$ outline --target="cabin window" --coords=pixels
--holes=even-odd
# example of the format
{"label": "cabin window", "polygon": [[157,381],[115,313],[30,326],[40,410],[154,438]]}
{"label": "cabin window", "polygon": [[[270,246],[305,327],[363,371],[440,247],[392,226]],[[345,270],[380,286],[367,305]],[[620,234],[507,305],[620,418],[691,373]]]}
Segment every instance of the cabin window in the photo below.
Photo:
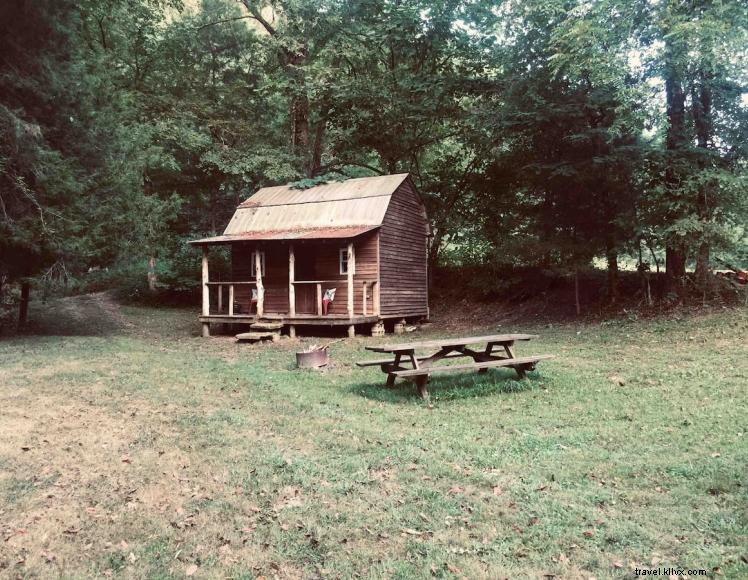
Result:
{"label": "cabin window", "polygon": [[[260,250],[259,254],[260,258],[260,262],[261,276],[264,278],[266,274],[265,261],[265,252]],[[255,278],[255,257],[258,252],[251,252],[250,259],[250,266],[251,278]]]}
{"label": "cabin window", "polygon": [[[339,270],[341,275],[348,275],[348,251],[347,247],[344,248],[340,248],[339,253]],[[355,265],[354,263],[353,272],[355,275]]]}

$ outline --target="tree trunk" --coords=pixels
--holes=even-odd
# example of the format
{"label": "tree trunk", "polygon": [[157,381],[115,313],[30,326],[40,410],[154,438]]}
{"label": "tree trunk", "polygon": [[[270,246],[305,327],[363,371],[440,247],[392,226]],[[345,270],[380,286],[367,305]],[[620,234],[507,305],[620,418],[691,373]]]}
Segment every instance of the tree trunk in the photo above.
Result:
{"label": "tree trunk", "polygon": [[575,303],[576,311],[576,315],[581,316],[580,292],[579,281],[579,274],[578,269],[575,269],[574,276]]}
{"label": "tree trunk", "polygon": [[148,288],[151,293],[156,291],[157,278],[156,269],[156,256],[151,255],[148,260],[148,272],[147,276]]}
{"label": "tree trunk", "polygon": [[606,254],[607,262],[608,294],[608,298],[609,304],[616,304],[619,296],[618,289],[619,272],[618,261],[618,255],[615,249],[609,247]]}
{"label": "tree trunk", "polygon": [[308,97],[302,93],[294,96],[291,101],[291,144],[293,152],[300,156],[304,156],[307,152],[309,141],[309,106]]}
{"label": "tree trunk", "polygon": [[309,169],[308,173],[309,177],[315,177],[320,171],[322,164],[322,157],[324,145],[324,138],[327,120],[327,116],[329,112],[327,107],[323,106],[319,120],[317,122],[315,129],[315,136],[312,148]]}
{"label": "tree trunk", "polygon": [[702,291],[707,292],[713,288],[713,277],[710,266],[710,245],[706,242],[702,242],[699,247],[696,258],[695,276],[697,284]]}
{"label": "tree trunk", "polygon": [[27,323],[28,317],[28,310],[30,298],[30,283],[27,281],[23,281],[21,285],[21,296],[19,306],[19,316],[18,321],[19,327],[23,326]]}
{"label": "tree trunk", "polygon": [[666,249],[665,267],[668,284],[669,289],[675,289],[675,282],[681,282],[685,276],[686,254],[684,247],[677,247],[674,245],[669,245]]}

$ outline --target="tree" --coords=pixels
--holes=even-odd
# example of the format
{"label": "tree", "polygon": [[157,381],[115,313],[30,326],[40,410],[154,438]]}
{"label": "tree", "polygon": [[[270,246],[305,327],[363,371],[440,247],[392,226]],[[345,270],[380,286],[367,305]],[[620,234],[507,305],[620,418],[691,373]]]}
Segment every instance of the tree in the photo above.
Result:
{"label": "tree", "polygon": [[660,228],[667,247],[666,267],[672,288],[677,289],[675,282],[682,282],[688,257],[695,257],[697,277],[702,287],[708,287],[710,279],[709,255],[711,246],[725,247],[746,215],[745,188],[746,135],[748,116],[741,100],[746,85],[748,26],[748,9],[737,2],[674,2],[668,1],[653,9],[649,16],[653,32],[648,32],[651,43],[661,42],[663,47],[655,61],[654,74],[663,74],[667,108],[663,188],[653,190],[662,194],[653,201],[657,208],[654,213],[662,218]]}

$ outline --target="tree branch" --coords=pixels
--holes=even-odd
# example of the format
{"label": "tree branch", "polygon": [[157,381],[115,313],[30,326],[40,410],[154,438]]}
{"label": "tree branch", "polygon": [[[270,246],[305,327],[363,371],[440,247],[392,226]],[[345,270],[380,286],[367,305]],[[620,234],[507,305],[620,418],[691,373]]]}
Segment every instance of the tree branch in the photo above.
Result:
{"label": "tree branch", "polygon": [[224,23],[226,23],[245,19],[254,18],[254,16],[250,15],[244,15],[242,16],[225,19],[223,19],[208,23],[195,27],[193,28],[198,31],[211,26]]}
{"label": "tree branch", "polygon": [[240,0],[249,12],[252,18],[259,22],[271,36],[276,34],[275,28],[264,18],[259,10],[248,0]]}

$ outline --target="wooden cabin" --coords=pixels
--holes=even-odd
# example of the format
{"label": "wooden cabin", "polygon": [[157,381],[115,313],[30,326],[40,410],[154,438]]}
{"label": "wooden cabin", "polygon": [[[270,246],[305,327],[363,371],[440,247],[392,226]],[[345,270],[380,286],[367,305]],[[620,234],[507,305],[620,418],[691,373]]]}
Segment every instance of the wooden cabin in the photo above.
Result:
{"label": "wooden cabin", "polygon": [[[427,245],[429,230],[424,204],[409,174],[397,174],[326,183],[306,189],[298,189],[288,185],[262,188],[239,206],[222,235],[190,242],[202,248],[202,313],[200,317],[204,336],[209,336],[211,323],[282,325],[294,337],[297,325],[326,325],[347,327],[349,336],[355,335],[355,326],[371,326],[388,319],[416,319],[428,316]],[[229,245],[231,254],[231,280],[211,279],[209,263],[210,248],[218,245]],[[334,300],[326,300],[334,290]]]}

